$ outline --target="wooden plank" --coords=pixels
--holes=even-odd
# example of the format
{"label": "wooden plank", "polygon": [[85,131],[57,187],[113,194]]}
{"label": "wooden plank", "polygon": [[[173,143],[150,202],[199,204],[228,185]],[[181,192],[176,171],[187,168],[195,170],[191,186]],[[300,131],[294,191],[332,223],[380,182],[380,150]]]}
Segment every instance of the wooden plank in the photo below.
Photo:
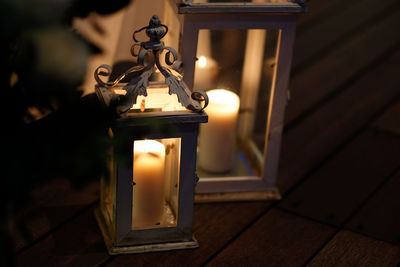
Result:
{"label": "wooden plank", "polygon": [[368,130],[360,135],[336,155],[320,169],[305,181],[301,186],[291,193],[281,202],[279,206],[299,214],[310,217],[323,222],[339,226],[357,210],[360,206],[368,197],[394,170],[400,166],[400,138],[396,138],[372,130]]}
{"label": "wooden plank", "polygon": [[203,204],[195,206],[194,233],[199,243],[199,248],[192,250],[187,250],[175,251],[167,253],[156,253],[136,255],[118,255],[108,266],[120,266],[127,262],[133,263],[136,265],[145,265],[151,263],[152,266],[179,266],[189,264],[192,266],[200,266],[234,237],[238,233],[245,228],[253,220],[263,212],[269,206],[269,202],[254,202],[252,203],[229,203]]}
{"label": "wooden plank", "polygon": [[62,228],[58,229],[41,241],[23,252],[17,258],[17,266],[92,266],[97,265],[105,259],[109,257],[108,255],[99,229],[94,218],[93,209],[90,209],[76,218],[65,224]]}
{"label": "wooden plank", "polygon": [[288,106],[286,113],[285,124],[291,123],[302,114],[316,107],[320,101],[326,98],[341,86],[348,82],[364,69],[382,56],[382,54],[391,49],[394,45],[398,45],[400,38],[397,30],[400,26],[400,21],[398,18],[400,14],[399,8],[393,8],[394,12],[364,30],[360,32],[349,40],[340,45],[330,53],[320,59],[303,71],[298,73],[292,78],[290,86],[291,94],[291,101]]}
{"label": "wooden plank", "polygon": [[206,266],[245,266],[249,264],[253,266],[302,266],[312,254],[324,244],[334,232],[334,228],[308,220],[274,209],[260,219],[250,228],[241,235]]}
{"label": "wooden plank", "polygon": [[[190,263],[194,265],[199,265],[221,248],[237,233],[246,227],[249,223],[266,210],[270,203],[266,202],[249,202],[247,203],[201,204],[195,206],[194,233],[200,245],[199,249],[164,252],[160,252],[144,254],[122,255],[118,256],[109,264],[113,266],[119,266],[126,262],[138,265],[142,265],[152,263],[152,265],[171,264],[169,265]],[[39,266],[62,266],[66,265],[73,266],[77,264],[80,266],[91,266],[101,264],[111,257],[107,254],[104,242],[93,215],[93,210],[89,210],[55,231],[50,235],[19,255],[17,259],[20,266],[26,266],[27,263],[34,262]]]}
{"label": "wooden plank", "polygon": [[307,13],[298,15],[298,20],[299,30],[301,33],[303,29],[307,29],[309,26],[313,25],[318,22],[323,20],[338,12],[338,10],[342,10],[360,0],[349,1],[343,0],[334,0],[330,1],[304,1],[308,9]]}
{"label": "wooden plank", "polygon": [[385,131],[398,135],[400,135],[400,101],[399,101],[391,107],[380,119],[375,122],[374,121],[373,127]]}
{"label": "wooden plank", "polygon": [[357,2],[346,8],[344,8],[334,16],[324,20],[320,20],[311,26],[305,31],[301,31],[296,40],[294,49],[293,68],[294,71],[303,65],[309,63],[309,61],[316,56],[320,55],[323,51],[332,46],[333,43],[338,44],[338,41],[346,37],[365,24],[370,24],[369,21],[379,15],[383,16],[382,12],[393,6],[393,4],[398,5],[398,0],[385,0],[377,4],[376,0],[363,0]]}
{"label": "wooden plank", "polygon": [[241,192],[223,193],[195,194],[195,203],[203,203],[218,202],[248,201],[271,200],[279,200],[281,197],[279,192],[277,189],[273,189],[273,190],[257,192]]}
{"label": "wooden plank", "polygon": [[344,91],[332,98],[326,104],[316,111],[308,116],[301,124],[292,128],[284,134],[282,145],[281,161],[278,179],[278,188],[283,194],[309,171],[312,167],[316,166],[339,145],[355,132],[363,125],[377,112],[390,103],[393,99],[399,95],[398,85],[400,82],[400,78],[397,73],[400,66],[400,51],[397,52],[380,65],[368,72],[355,83]]}
{"label": "wooden plank", "polygon": [[366,234],[373,237],[400,245],[400,231],[399,227],[400,223],[400,196],[399,192],[400,184],[400,171],[398,171],[396,175],[371,199],[367,203],[351,220],[345,227],[358,232]]}
{"label": "wooden plank", "polygon": [[[81,210],[98,199],[99,195],[99,188],[97,182],[93,182],[78,190],[72,186],[68,180],[64,179],[55,179],[49,183],[36,188],[32,193],[32,197],[31,202],[20,211],[17,216],[20,220],[24,219],[23,224],[27,229],[33,240],[43,235]],[[28,245],[31,240],[27,240],[17,231],[15,234],[15,250],[17,251]]]}
{"label": "wooden plank", "polygon": [[307,266],[398,266],[400,255],[400,247],[376,240],[354,233],[347,231],[340,231],[333,239]]}

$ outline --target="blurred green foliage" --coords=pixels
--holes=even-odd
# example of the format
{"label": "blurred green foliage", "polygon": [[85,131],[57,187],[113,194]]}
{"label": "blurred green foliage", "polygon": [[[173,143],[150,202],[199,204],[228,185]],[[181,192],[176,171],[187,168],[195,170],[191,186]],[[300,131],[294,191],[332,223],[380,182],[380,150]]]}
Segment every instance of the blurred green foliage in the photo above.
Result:
{"label": "blurred green foliage", "polygon": [[[1,113],[2,117],[1,123],[3,136],[0,187],[0,214],[2,230],[0,237],[2,251],[0,261],[1,266],[13,265],[13,257],[6,256],[13,251],[10,245],[11,239],[5,226],[11,210],[17,210],[28,200],[29,194],[34,187],[58,177],[68,178],[76,185],[84,184],[93,179],[97,179],[104,170],[105,151],[109,141],[106,134],[109,120],[108,113],[98,104],[96,95],[89,95],[82,98],[77,88],[84,80],[87,61],[92,54],[101,52],[98,48],[77,34],[71,26],[73,17],[87,17],[90,13],[109,14],[115,12],[128,4],[128,0],[101,1],[81,0],[0,0],[0,26],[1,30],[0,55],[1,70],[0,75],[0,85],[2,93]],[[34,116],[35,112],[45,116],[39,120]]]}

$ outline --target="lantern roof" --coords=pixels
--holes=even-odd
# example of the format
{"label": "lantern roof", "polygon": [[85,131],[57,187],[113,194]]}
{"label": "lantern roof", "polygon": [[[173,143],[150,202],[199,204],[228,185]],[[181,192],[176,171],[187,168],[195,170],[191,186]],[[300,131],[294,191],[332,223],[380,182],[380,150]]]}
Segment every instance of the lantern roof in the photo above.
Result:
{"label": "lantern roof", "polygon": [[307,8],[302,0],[267,0],[254,2],[242,1],[231,2],[219,1],[214,2],[210,3],[199,2],[191,0],[182,0],[178,6],[179,14],[205,14],[222,13],[220,14],[229,13],[297,13],[306,12]]}
{"label": "lantern roof", "polygon": [[[122,117],[114,121],[113,127],[119,127],[142,126],[151,125],[151,126],[164,124],[165,125],[179,124],[180,125],[187,124],[200,123],[204,123],[208,122],[208,115],[204,112],[183,113],[178,116],[174,116],[172,112],[165,112],[161,113],[157,113],[157,116],[153,116],[148,113],[143,113],[139,115]],[[149,119],[151,116],[151,122]]]}
{"label": "lantern roof", "polygon": [[[185,83],[181,74],[172,67],[176,63],[178,58],[177,52],[174,48],[165,46],[161,39],[168,33],[168,27],[162,23],[157,15],[153,15],[148,25],[134,32],[133,37],[134,43],[131,48],[131,54],[137,58],[137,65],[130,68],[113,81],[104,82],[99,76],[110,76],[112,68],[109,65],[103,64],[96,69],[94,76],[97,82],[96,91],[100,98],[106,104],[110,107],[115,108],[116,114],[121,115],[127,113],[136,102],[138,95],[147,96],[147,88],[150,83],[150,76],[158,70],[165,79],[165,83],[169,90],[169,95],[175,94],[179,102],[187,109],[191,111],[200,112],[208,105],[208,97],[204,91],[191,92]],[[149,39],[148,41],[139,41],[135,35],[144,30]],[[114,87],[119,87],[127,92],[122,95],[112,94],[109,89]],[[119,83],[129,74],[135,75],[128,83]],[[166,53],[164,59],[166,66],[161,64],[160,57],[164,50]],[[200,103],[204,101],[203,105]]]}

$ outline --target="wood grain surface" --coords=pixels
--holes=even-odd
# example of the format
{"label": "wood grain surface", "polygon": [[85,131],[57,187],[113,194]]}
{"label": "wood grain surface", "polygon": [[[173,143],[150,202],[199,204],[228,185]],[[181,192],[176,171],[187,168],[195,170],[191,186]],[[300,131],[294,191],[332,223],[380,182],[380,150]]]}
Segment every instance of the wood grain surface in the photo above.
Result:
{"label": "wood grain surface", "polygon": [[287,108],[278,179],[278,186],[283,196],[282,200],[273,202],[244,202],[195,204],[194,233],[200,245],[198,249],[126,255],[109,256],[93,214],[99,195],[97,182],[79,190],[75,189],[65,180],[57,180],[35,190],[31,202],[19,215],[29,215],[24,222],[34,240],[27,240],[18,233],[16,238],[17,266],[265,266],[394,266],[400,265],[399,226],[400,150],[399,118],[400,110],[400,39],[399,28],[400,4],[393,0],[374,1],[370,0],[308,1],[309,12],[300,18],[294,52],[293,69],[290,86],[292,97]]}
{"label": "wood grain surface", "polygon": [[340,231],[333,239],[310,263],[308,266],[398,266],[400,263],[400,247],[391,245],[387,243],[369,238],[358,234],[347,231]]}

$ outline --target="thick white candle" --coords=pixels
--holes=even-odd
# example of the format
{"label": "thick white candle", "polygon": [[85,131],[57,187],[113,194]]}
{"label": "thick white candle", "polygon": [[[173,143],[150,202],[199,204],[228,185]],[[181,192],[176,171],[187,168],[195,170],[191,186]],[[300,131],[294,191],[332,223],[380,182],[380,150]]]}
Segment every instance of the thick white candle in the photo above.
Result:
{"label": "thick white candle", "polygon": [[163,215],[164,197],[164,180],[165,158],[165,148],[162,143],[152,140],[142,140],[134,142],[134,154],[133,179],[136,184],[133,187],[132,220],[132,224],[134,228],[139,228],[150,227],[160,223]]}
{"label": "thick white candle", "polygon": [[216,61],[211,58],[203,56],[200,56],[195,65],[194,90],[205,90],[213,87],[218,73],[218,67]]}
{"label": "thick white candle", "polygon": [[239,97],[234,93],[230,91],[222,89],[215,89],[207,92],[209,99],[209,105],[205,110],[208,115],[208,123],[200,125],[199,147],[199,166],[206,171],[215,172],[225,172],[230,170],[233,164],[235,144],[235,135],[236,125],[239,107]]}

